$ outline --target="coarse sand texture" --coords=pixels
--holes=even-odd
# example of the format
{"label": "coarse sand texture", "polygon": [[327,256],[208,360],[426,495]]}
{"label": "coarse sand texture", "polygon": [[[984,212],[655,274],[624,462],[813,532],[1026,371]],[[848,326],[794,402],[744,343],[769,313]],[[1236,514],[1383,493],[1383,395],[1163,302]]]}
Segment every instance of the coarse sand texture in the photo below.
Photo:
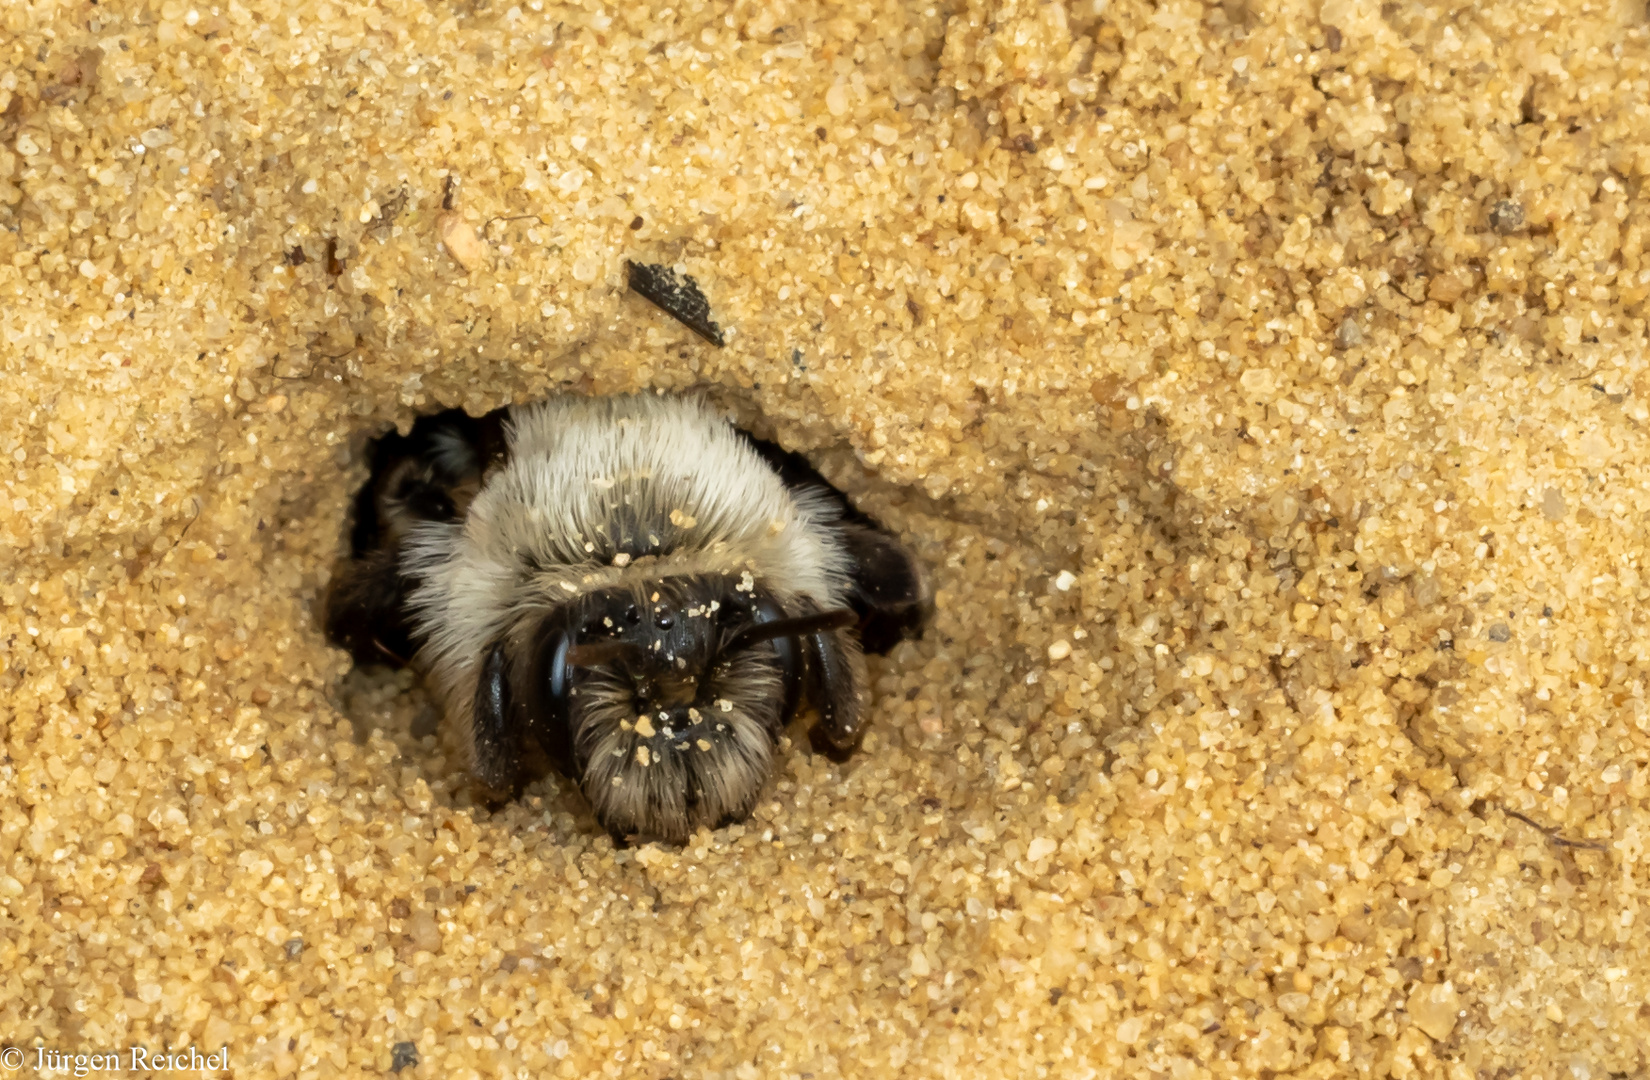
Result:
{"label": "coarse sand texture", "polygon": [[[1650,513],[1650,25],[1643,0],[1544,2],[796,2],[407,0],[5,0],[0,29],[0,1045],[70,1054],[134,1046],[227,1051],[233,1077],[718,1077],[1438,1077],[1450,1080],[1639,1080],[1650,1075],[1650,598],[1645,539]],[[649,389],[696,392],[758,435],[798,450],[919,552],[937,592],[928,634],[871,663],[875,701],[863,752],[842,766],[810,752],[798,725],[751,820],[676,846],[614,847],[569,783],[548,779],[504,809],[481,804],[412,675],[356,670],[321,638],[316,605],[340,558],[369,437],[438,409]],[[692,277],[726,340],[720,350],[625,287],[630,260]]]}

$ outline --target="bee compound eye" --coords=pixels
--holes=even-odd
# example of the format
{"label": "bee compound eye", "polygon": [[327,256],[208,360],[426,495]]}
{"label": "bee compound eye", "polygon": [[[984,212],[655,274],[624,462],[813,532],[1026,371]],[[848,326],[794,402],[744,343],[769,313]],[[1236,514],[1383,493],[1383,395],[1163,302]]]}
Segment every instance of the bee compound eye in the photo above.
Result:
{"label": "bee compound eye", "polygon": [[563,633],[552,637],[545,652],[547,662],[545,674],[545,687],[552,702],[560,705],[566,700],[572,681],[568,660],[571,642],[567,634]]}

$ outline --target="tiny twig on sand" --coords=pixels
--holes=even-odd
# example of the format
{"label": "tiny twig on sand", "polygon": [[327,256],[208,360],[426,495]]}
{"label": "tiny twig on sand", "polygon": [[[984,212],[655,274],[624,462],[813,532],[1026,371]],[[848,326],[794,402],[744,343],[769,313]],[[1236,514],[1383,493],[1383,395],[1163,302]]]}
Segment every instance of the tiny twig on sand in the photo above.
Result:
{"label": "tiny twig on sand", "polygon": [[1536,821],[1519,812],[1497,804],[1498,808],[1504,813],[1528,825],[1545,835],[1551,842],[1564,847],[1601,851],[1608,850],[1608,845],[1598,841],[1569,840],[1553,829],[1546,828]]}

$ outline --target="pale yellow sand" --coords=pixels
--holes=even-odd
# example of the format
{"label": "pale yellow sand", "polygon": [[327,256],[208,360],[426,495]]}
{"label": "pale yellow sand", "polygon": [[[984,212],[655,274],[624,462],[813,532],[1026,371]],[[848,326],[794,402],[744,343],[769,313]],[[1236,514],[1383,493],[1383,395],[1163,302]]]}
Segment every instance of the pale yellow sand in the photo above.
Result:
{"label": "pale yellow sand", "polygon": [[[1647,516],[1650,56],[1643,4],[1084,3],[800,4],[219,3],[12,2],[0,24],[0,712],[0,1041],[73,1053],[132,1045],[229,1047],[235,1077],[380,1075],[411,1041],[421,1077],[1242,1076],[1645,1077],[1650,1026]],[[425,410],[645,387],[701,390],[763,434],[800,448],[918,546],[940,589],[932,632],[874,667],[879,703],[864,754],[843,769],[793,746],[754,820],[675,849],[616,850],[559,782],[497,816],[473,806],[409,679],[358,676],[316,633],[313,609],[339,551],[365,437]],[[717,352],[622,288],[625,258],[674,263],[701,282],[730,341]],[[446,177],[458,176],[451,253],[438,242]]]}

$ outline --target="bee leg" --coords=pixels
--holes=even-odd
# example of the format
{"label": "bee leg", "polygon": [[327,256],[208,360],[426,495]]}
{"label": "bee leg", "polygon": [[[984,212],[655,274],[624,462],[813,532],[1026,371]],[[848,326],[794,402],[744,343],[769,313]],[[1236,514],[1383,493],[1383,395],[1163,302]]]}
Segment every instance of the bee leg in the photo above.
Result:
{"label": "bee leg", "polygon": [[810,732],[810,741],[816,750],[836,760],[845,760],[858,745],[862,737],[868,699],[868,679],[863,654],[854,635],[844,629],[809,634],[802,642],[807,665],[808,690],[819,716],[818,722]]}
{"label": "bee leg", "polygon": [[405,614],[405,600],[413,582],[400,574],[395,551],[382,549],[361,558],[350,559],[340,567],[323,603],[322,625],[329,640],[348,651],[359,665],[384,664],[395,668],[404,667],[416,650]]}
{"label": "bee leg", "polygon": [[494,425],[489,418],[474,419],[455,409],[419,419],[406,436],[392,431],[370,441],[365,450],[371,476],[357,495],[351,538],[352,553],[358,559],[380,548],[395,548],[408,526],[423,520],[450,520],[460,512],[467,494],[480,480]]}
{"label": "bee leg", "polygon": [[914,555],[887,530],[868,524],[845,522],[838,531],[852,558],[850,605],[859,616],[859,639],[865,652],[881,656],[903,639],[919,637],[931,613],[932,598],[924,575]]}
{"label": "bee leg", "polygon": [[787,488],[796,493],[808,492],[821,497],[840,515],[833,524],[853,560],[850,575],[853,588],[847,600],[860,619],[859,637],[865,652],[881,655],[903,639],[919,636],[933,606],[925,577],[912,553],[876,519],[857,508],[843,493],[828,482],[804,456],[741,431],[746,443],[775,471]]}
{"label": "bee leg", "polygon": [[399,573],[400,543],[409,528],[422,521],[454,520],[479,482],[482,468],[502,443],[501,421],[492,416],[474,420],[457,409],[420,419],[406,437],[392,432],[371,441],[366,450],[372,474],[355,498],[349,557],[342,562],[323,605],[322,625],[329,640],[350,652],[357,663],[406,666],[418,647],[405,606],[418,582]]}
{"label": "bee leg", "polygon": [[484,786],[496,792],[507,792],[510,798],[517,797],[523,785],[524,766],[520,727],[509,675],[509,664],[504,642],[497,642],[484,658],[473,707],[470,737],[473,773]]}

